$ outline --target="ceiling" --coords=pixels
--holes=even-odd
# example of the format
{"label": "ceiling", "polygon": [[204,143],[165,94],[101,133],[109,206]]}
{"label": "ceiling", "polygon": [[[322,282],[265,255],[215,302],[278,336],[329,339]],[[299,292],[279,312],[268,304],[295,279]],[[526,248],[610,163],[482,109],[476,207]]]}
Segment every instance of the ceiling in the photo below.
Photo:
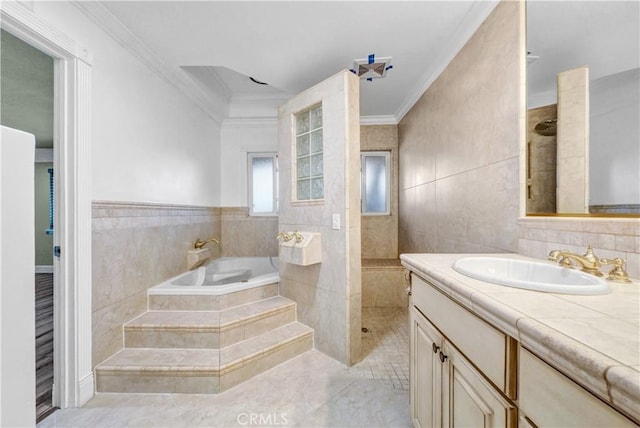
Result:
{"label": "ceiling", "polygon": [[[198,75],[201,88],[203,81],[223,83],[209,85],[208,91],[226,92],[227,97],[270,96],[284,98],[302,91],[344,69],[352,69],[354,60],[366,58],[372,53],[377,57],[392,57],[392,67],[384,78],[361,82],[361,116],[388,116],[396,120],[402,117],[476,30],[496,4],[495,0],[476,1],[194,1],[104,1],[100,3],[168,68]],[[270,85],[266,87],[248,81],[248,76]]]}

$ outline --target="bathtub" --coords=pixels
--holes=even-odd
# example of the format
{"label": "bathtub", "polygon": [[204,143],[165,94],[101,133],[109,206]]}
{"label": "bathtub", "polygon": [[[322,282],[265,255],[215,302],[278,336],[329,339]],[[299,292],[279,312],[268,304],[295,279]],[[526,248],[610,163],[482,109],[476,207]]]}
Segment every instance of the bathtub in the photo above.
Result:
{"label": "bathtub", "polygon": [[278,257],[230,257],[216,259],[201,267],[181,274],[149,289],[147,294],[154,295],[220,295],[247,289],[275,283],[279,281],[278,264]]}

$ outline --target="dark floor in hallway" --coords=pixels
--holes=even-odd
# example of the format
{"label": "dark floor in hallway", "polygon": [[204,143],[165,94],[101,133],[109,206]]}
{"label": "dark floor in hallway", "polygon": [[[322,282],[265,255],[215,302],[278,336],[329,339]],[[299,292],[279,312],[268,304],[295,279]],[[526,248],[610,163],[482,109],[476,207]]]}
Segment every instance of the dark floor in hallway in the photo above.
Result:
{"label": "dark floor in hallway", "polygon": [[53,301],[53,273],[39,273],[35,275],[35,292],[36,352],[36,359],[35,363],[36,367],[36,420],[40,421],[53,411],[52,404],[52,392],[54,372],[53,359],[53,312],[54,308]]}

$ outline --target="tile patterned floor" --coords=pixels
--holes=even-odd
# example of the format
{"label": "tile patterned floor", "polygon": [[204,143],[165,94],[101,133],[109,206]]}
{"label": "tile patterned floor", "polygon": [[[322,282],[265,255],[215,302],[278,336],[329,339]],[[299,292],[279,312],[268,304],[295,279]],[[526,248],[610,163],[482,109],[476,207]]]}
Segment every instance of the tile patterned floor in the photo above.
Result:
{"label": "tile patterned floor", "polygon": [[408,326],[406,309],[363,309],[363,324],[369,331],[363,334],[363,360],[350,368],[315,350],[307,352],[221,394],[98,394],[82,408],[59,410],[36,426],[41,428],[56,427],[233,427],[260,426],[335,427],[410,427],[408,384]]}
{"label": "tile patterned floor", "polygon": [[362,326],[368,330],[362,334],[362,361],[352,368],[360,371],[365,378],[382,380],[386,384],[391,385],[394,389],[409,390],[409,333],[408,312],[407,308],[362,308]]}

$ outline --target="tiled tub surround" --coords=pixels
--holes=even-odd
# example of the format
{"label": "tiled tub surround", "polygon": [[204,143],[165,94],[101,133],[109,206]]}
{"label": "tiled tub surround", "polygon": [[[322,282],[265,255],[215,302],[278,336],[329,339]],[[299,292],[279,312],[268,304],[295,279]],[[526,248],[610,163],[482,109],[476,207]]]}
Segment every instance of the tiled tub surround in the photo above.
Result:
{"label": "tiled tub surround", "polygon": [[503,1],[498,4],[490,15],[452,61],[399,123],[399,198],[400,208],[399,231],[400,252],[516,252],[518,245],[519,188],[521,121],[523,100],[521,63],[523,65],[524,39],[523,2]]}
{"label": "tiled tub surround", "polygon": [[[530,216],[519,219],[520,232],[519,243],[519,254],[542,259],[546,259],[550,251],[560,249],[571,251],[580,254],[584,253],[587,246],[591,245],[596,255],[602,258],[613,258],[620,257],[627,260],[626,268],[631,278],[640,278],[640,218],[556,217],[546,217]],[[605,273],[609,268],[605,266],[601,268]]]}
{"label": "tiled tub surround", "polygon": [[[630,285],[611,283],[612,293],[599,296],[580,296],[538,292],[505,287],[471,279],[453,270],[452,265],[459,258],[468,256],[464,254],[405,254],[400,257],[407,268],[432,281],[438,289],[470,311],[518,341],[553,367],[620,411],[640,421],[640,286],[640,282],[636,280]],[[528,259],[523,256],[513,254],[496,256]]]}
{"label": "tiled tub surround", "polygon": [[404,277],[404,269],[401,265],[399,259],[362,259],[362,306],[368,308],[406,308],[408,304],[408,297],[406,291],[406,285]]}
{"label": "tiled tub surround", "polygon": [[[126,322],[145,311],[147,307],[147,289],[168,279],[186,270],[187,252],[192,249],[194,240],[199,237],[203,239],[220,236],[221,224],[218,208],[155,204],[108,202],[94,202],[92,208],[92,360],[94,366],[121,349],[123,345],[122,325]],[[219,247],[208,243],[214,257],[220,256]]]}
{"label": "tiled tub surround", "polygon": [[193,243],[196,238],[206,239],[216,237],[221,244],[210,243],[206,246],[212,251],[212,258],[232,256],[277,256],[277,217],[249,217],[247,207],[202,207],[175,205],[94,201],[92,218],[93,286],[93,355],[92,360],[94,366],[122,348],[122,324],[146,310],[146,289],[187,270],[187,252],[193,248]]}

